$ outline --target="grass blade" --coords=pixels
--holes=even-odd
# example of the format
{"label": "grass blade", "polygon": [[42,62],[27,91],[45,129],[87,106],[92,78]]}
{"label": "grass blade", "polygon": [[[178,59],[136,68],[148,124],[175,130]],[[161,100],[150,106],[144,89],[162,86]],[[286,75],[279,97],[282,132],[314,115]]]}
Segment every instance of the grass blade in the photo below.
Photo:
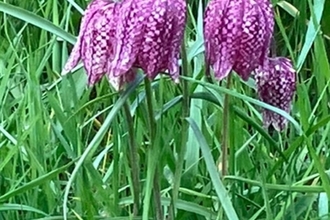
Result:
{"label": "grass blade", "polygon": [[200,148],[204,157],[205,162],[213,184],[215,190],[220,201],[229,220],[237,220],[239,219],[233,206],[231,202],[227,191],[220,179],[219,173],[218,173],[209,148],[203,135],[199,129],[195,121],[190,118],[186,118],[189,123],[195,134],[200,146]]}

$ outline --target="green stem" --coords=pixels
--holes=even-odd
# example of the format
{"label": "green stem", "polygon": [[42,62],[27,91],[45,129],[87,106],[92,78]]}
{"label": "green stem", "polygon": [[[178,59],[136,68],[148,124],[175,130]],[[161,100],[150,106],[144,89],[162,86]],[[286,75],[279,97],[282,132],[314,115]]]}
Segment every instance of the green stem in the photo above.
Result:
{"label": "green stem", "polygon": [[[181,180],[181,176],[183,171],[184,159],[186,152],[186,148],[188,136],[189,123],[185,120],[189,115],[190,111],[189,86],[187,80],[182,80],[183,93],[182,100],[182,119],[181,142],[181,148],[179,153],[174,176],[174,182],[172,194],[172,198],[169,210],[169,219],[174,220],[175,218],[176,208]],[[184,40],[181,47],[182,67],[182,76],[188,76],[188,65],[186,49]]]}
{"label": "green stem", "polygon": [[[222,176],[225,176],[227,173],[227,155],[229,143],[229,116],[230,112],[229,111],[230,107],[229,104],[230,96],[227,94],[225,94],[224,101],[223,113],[222,132],[222,161],[221,159],[222,165]],[[226,88],[228,89],[230,88],[231,80],[231,74],[229,74],[229,76],[227,78],[227,83]],[[220,135],[220,139],[221,141],[221,137]]]}
{"label": "green stem", "polygon": [[147,78],[144,79],[146,96],[148,114],[149,118],[148,123],[149,121],[150,134],[150,138],[151,146],[153,147],[155,136],[156,122],[154,116],[153,105],[152,101],[153,97],[152,91],[151,84],[150,80]]}
{"label": "green stem", "polygon": [[159,173],[157,163],[159,152],[158,146],[155,144],[156,132],[157,129],[154,114],[152,101],[153,93],[152,95],[151,83],[149,79],[145,78],[145,86],[147,106],[148,110],[150,142],[150,145],[148,151],[148,166],[146,186],[146,192],[143,203],[144,206],[143,211],[143,219],[148,219],[149,208],[151,193],[152,188],[153,190],[153,194],[155,209],[157,220],[161,220],[163,215],[161,204],[160,189]]}
{"label": "green stem", "polygon": [[126,102],[125,101],[124,108],[124,112],[125,114],[128,127],[129,143],[130,148],[128,151],[129,158],[131,170],[131,175],[133,187],[133,202],[134,200],[133,209],[133,215],[136,216],[138,215],[139,205],[140,191],[139,170],[139,158],[138,151],[135,140],[134,129],[134,124],[132,116],[130,112],[130,108],[128,103]]}
{"label": "green stem", "polygon": [[[120,153],[119,152],[118,139],[115,144],[114,142],[113,149],[113,160],[114,164],[113,169],[113,174],[114,178],[112,178],[113,190],[113,203],[115,208],[114,212],[117,214],[118,214],[119,206],[119,192],[118,194],[119,188],[120,173],[119,170],[119,157]],[[114,128],[114,137],[118,137],[118,132],[117,128]],[[119,121],[117,117],[116,120],[118,124],[119,122]]]}
{"label": "green stem", "polygon": [[155,174],[153,184],[153,196],[155,205],[156,213],[156,219],[159,220],[163,219],[163,214],[161,202],[160,184],[159,175],[159,167],[155,164],[156,165],[155,169]]}

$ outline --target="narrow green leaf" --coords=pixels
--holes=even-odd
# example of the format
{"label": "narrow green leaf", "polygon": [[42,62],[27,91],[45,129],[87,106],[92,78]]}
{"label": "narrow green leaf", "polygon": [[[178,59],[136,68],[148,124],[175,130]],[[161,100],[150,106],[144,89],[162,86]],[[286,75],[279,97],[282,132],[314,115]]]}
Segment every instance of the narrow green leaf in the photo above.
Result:
{"label": "narrow green leaf", "polygon": [[50,180],[55,177],[60,173],[68,169],[74,162],[74,161],[71,162],[46,174],[25,184],[22,186],[8,192],[3,195],[0,196],[0,201],[4,201],[14,196],[22,193],[33,188],[42,184]]}
{"label": "narrow green leaf", "polygon": [[189,118],[186,119],[189,123],[195,134],[200,146],[207,168],[208,171],[210,175],[213,186],[228,218],[230,220],[238,220],[238,217],[234,208],[231,202],[227,191],[220,179],[219,173],[218,173],[209,148],[203,135],[199,129],[196,123],[193,119]]}
{"label": "narrow green leaf", "polygon": [[46,213],[40,210],[27,205],[16,204],[10,203],[3,203],[5,204],[0,204],[0,212],[3,211],[14,211],[12,210],[21,211],[34,212],[45,216],[49,216]]}
{"label": "narrow green leaf", "polygon": [[38,27],[56,35],[64,40],[69,42],[73,45],[76,41],[74,36],[68,33],[59,27],[55,25],[49,21],[39,16],[34,14],[31,12],[16,6],[14,6],[10,4],[2,2],[0,2],[0,11],[1,11],[10,15],[17,18],[32,24]]}

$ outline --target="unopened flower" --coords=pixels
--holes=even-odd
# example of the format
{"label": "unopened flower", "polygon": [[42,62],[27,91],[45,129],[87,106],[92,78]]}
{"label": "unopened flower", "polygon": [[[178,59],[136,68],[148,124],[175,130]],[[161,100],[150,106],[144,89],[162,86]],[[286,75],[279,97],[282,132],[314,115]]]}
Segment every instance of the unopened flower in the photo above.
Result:
{"label": "unopened flower", "polygon": [[233,70],[239,74],[246,81],[253,70],[263,63],[268,53],[274,25],[274,16],[271,8],[271,4],[269,0],[211,0],[206,8],[204,22],[204,34],[206,58],[206,65],[212,66],[216,79],[220,80],[224,78]]}
{"label": "unopened flower", "polygon": [[[282,57],[277,57],[275,58],[268,58],[265,62],[264,67],[259,67],[256,71],[255,76],[257,87],[258,94],[261,100],[262,101],[269,104],[279,108],[289,113],[290,112],[291,104],[296,87],[295,84],[296,81],[295,76],[295,71],[289,59]],[[278,131],[282,130],[287,124],[287,120],[282,116],[274,112],[264,108],[263,115],[263,119],[265,127],[269,127],[270,124]]]}
{"label": "unopened flower", "polygon": [[178,62],[180,51],[180,46],[183,36],[185,21],[185,17],[186,5],[184,0],[124,0],[120,1],[106,0],[94,0],[88,7],[82,21],[79,36],[68,61],[63,70],[64,74],[68,72],[82,59],[85,68],[88,75],[89,84],[93,84],[100,80],[103,75],[107,75],[109,82],[118,90],[124,83],[135,78],[135,68],[141,68],[151,80],[160,72],[168,70],[171,76],[174,80],[178,80],[179,72]]}

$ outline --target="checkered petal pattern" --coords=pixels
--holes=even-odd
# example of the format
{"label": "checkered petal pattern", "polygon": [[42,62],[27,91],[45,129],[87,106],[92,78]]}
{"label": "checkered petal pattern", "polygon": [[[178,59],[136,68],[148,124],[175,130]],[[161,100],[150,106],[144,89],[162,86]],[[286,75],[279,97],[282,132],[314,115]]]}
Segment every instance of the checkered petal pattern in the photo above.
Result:
{"label": "checkered petal pattern", "polygon": [[155,78],[158,73],[168,71],[173,80],[178,81],[179,75],[179,64],[180,46],[183,38],[186,16],[186,4],[184,0],[124,0],[120,1],[104,0],[94,0],[87,8],[81,23],[79,35],[69,58],[63,70],[62,75],[70,72],[78,63],[81,59],[88,76],[88,81],[90,85],[96,84],[105,74],[114,88],[120,89],[123,84],[135,78],[136,68],[141,68],[147,76],[151,79]]}
{"label": "checkered petal pattern", "polygon": [[206,58],[206,63],[214,69],[215,76],[218,80],[222,80],[233,70],[239,74],[244,80],[248,79],[252,71],[256,69],[259,65],[262,65],[268,53],[274,25],[274,17],[269,0],[211,0],[206,9],[204,17],[204,34]]}

